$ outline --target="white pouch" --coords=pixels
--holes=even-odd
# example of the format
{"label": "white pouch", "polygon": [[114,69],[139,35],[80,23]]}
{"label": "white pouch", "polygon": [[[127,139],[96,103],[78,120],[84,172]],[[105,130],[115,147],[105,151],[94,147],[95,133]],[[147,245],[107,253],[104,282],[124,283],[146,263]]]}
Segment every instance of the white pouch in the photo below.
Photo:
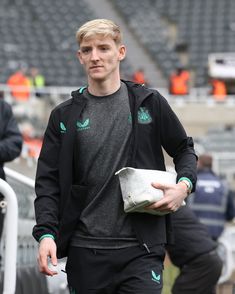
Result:
{"label": "white pouch", "polygon": [[163,191],[159,189],[152,187],[151,182],[157,182],[163,184],[176,184],[176,173],[156,170],[141,169],[137,169],[130,167],[125,167],[115,173],[119,178],[124,205],[124,212],[138,212],[154,214],[159,215],[163,215],[168,213],[155,210],[143,209],[145,207],[154,203],[163,198]]}

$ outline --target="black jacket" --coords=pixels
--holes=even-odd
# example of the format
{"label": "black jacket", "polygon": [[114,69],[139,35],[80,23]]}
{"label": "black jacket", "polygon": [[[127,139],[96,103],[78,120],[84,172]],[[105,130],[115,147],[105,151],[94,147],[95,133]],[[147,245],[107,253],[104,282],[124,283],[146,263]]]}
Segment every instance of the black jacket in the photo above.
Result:
{"label": "black jacket", "polygon": [[[44,234],[51,234],[55,237],[57,244],[57,254],[59,258],[65,256],[69,239],[85,203],[87,187],[81,186],[74,182],[73,167],[73,149],[76,130],[76,122],[87,103],[81,89],[72,93],[73,98],[59,105],[52,111],[45,134],[42,150],[39,157],[36,178],[36,191],[37,197],[35,201],[36,221],[37,223],[33,230],[33,235],[37,241]],[[125,82],[128,88],[133,127],[129,158],[129,166],[152,169],[165,170],[164,158],[162,148],[173,158],[178,178],[185,177],[189,178],[195,188],[196,178],[196,156],[193,147],[193,139],[187,136],[181,124],[165,99],[156,91],[131,82]],[[148,214],[133,213],[131,216],[139,241],[146,246],[150,247],[156,244],[168,242],[171,234],[170,215],[161,217]],[[148,123],[138,123],[138,111],[140,107],[148,112],[150,118]]]}
{"label": "black jacket", "polygon": [[22,142],[23,142],[21,134],[18,128],[17,123],[13,115],[11,106],[6,102],[4,100],[0,99],[0,178],[4,179],[5,181],[5,174],[3,169],[5,161],[6,162],[8,162],[13,160],[20,155],[22,146]]}

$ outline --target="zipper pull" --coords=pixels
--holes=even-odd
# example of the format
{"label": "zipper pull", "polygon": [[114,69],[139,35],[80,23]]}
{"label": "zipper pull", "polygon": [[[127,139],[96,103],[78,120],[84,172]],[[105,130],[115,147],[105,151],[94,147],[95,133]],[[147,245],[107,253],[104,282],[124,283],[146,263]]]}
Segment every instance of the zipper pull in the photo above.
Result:
{"label": "zipper pull", "polygon": [[143,247],[145,248],[148,253],[150,253],[150,251],[146,243],[143,243]]}

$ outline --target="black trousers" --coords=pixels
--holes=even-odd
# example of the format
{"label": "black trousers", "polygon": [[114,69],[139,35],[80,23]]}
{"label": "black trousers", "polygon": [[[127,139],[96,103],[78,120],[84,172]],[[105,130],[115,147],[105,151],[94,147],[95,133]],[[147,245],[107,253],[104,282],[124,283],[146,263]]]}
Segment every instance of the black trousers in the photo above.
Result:
{"label": "black trousers", "polygon": [[222,269],[223,265],[222,261],[216,251],[216,250],[211,251],[211,252],[201,255],[182,267],[179,275],[176,279],[172,290],[172,294],[214,294],[215,290],[216,284],[221,274]]}
{"label": "black trousers", "polygon": [[69,288],[71,294],[160,294],[162,290],[162,273],[165,254],[165,249],[163,245],[160,245],[150,248],[150,253],[143,248],[138,246],[121,249],[92,249],[75,247],[71,247],[69,251],[66,267]]}

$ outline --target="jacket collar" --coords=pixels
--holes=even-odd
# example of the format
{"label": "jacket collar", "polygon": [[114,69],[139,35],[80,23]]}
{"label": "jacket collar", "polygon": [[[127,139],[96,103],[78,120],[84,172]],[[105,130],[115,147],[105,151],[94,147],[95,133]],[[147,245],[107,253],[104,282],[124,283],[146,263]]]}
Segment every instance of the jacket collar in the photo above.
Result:
{"label": "jacket collar", "polygon": [[[137,105],[141,105],[142,103],[146,98],[154,93],[154,91],[148,88],[143,85],[135,83],[131,81],[124,80],[120,80],[124,83],[125,83],[128,89],[129,94],[134,100],[135,98],[135,102]],[[71,95],[74,99],[74,103],[79,103],[81,100],[86,101],[86,98],[82,95],[83,91],[88,87],[84,86],[86,87],[82,87],[75,91],[73,91],[72,90]]]}
{"label": "jacket collar", "polygon": [[128,89],[129,94],[133,94],[130,96],[133,96],[135,99],[136,105],[139,106],[141,105],[143,101],[154,93],[154,90],[152,90],[148,88],[143,85],[139,84],[129,81],[122,80],[126,85]]}

